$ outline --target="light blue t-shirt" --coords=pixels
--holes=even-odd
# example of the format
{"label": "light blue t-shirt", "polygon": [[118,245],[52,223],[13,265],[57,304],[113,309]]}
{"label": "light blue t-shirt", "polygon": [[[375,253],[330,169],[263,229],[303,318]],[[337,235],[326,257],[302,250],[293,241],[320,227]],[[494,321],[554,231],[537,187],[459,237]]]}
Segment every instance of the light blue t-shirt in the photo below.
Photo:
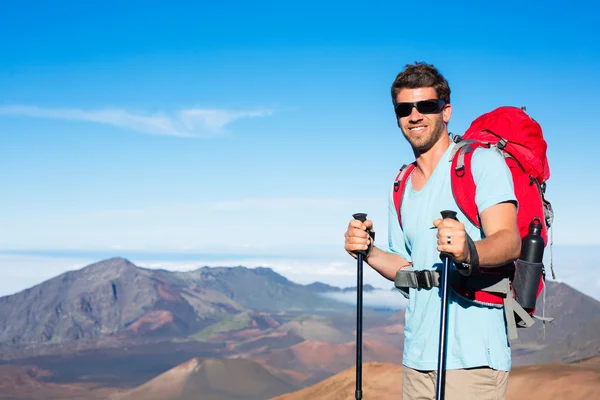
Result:
{"label": "light blue t-shirt", "polygon": [[[483,238],[482,231],[471,224],[457,206],[451,191],[450,157],[454,142],[447,150],[424,187],[419,191],[414,191],[409,177],[402,202],[403,230],[400,229],[391,191],[389,201],[389,250],[398,254],[413,263],[413,268],[417,270],[442,268],[437,245],[437,229],[431,229],[434,220],[441,217],[441,210],[456,210],[458,220],[465,225],[466,231],[475,242]],[[507,334],[503,309],[476,305],[460,297],[449,288],[447,352],[446,369],[457,369],[486,366],[499,370],[509,371],[511,367],[511,352]],[[410,288],[405,317],[405,341],[403,357],[403,365],[420,370],[436,370],[439,340],[441,301],[438,287],[429,290]],[[472,160],[473,177],[477,186],[476,202],[480,214],[489,207],[504,201],[516,201],[511,174],[501,155],[494,150],[480,148],[475,151]],[[456,267],[451,263],[451,270]]]}

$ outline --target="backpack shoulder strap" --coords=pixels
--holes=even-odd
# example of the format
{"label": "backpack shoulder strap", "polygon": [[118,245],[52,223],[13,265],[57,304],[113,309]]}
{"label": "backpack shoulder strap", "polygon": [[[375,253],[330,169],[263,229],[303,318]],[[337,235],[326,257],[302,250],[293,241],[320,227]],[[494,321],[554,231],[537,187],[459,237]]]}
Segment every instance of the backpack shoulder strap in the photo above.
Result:
{"label": "backpack shoulder strap", "polygon": [[401,167],[399,172],[394,183],[394,190],[393,197],[395,209],[396,209],[400,226],[402,228],[401,208],[401,204],[407,181],[410,176],[414,170],[416,166],[416,162],[407,165],[406,164]]}
{"label": "backpack shoulder strap", "polygon": [[[457,146],[453,150],[451,157],[452,162],[451,167],[451,184],[453,192],[457,205],[469,220],[472,223],[479,228],[481,227],[475,198],[476,194],[476,187],[472,173],[471,161],[474,151],[479,147],[487,147],[486,145],[476,140],[467,140],[456,137]],[[400,226],[402,228],[401,206],[402,200],[406,185],[408,179],[416,167],[416,162],[403,165],[400,169],[396,177],[393,196],[394,204],[397,213]]]}
{"label": "backpack shoulder strap", "polygon": [[475,140],[460,140],[456,148],[452,157],[451,170],[451,184],[454,197],[459,208],[472,224],[479,228],[481,227],[475,198],[476,194],[476,185],[473,178],[471,161],[475,150],[479,147],[486,146],[482,143]]}

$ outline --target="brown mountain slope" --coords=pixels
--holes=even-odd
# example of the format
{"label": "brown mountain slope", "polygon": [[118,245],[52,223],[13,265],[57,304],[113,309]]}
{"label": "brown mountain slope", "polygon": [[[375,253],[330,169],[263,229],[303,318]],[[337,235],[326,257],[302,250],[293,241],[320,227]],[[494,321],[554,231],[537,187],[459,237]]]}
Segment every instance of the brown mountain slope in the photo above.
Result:
{"label": "brown mountain slope", "polygon": [[[333,344],[315,341],[305,341],[285,349],[276,350],[260,355],[253,355],[251,358],[273,370],[292,371],[312,378],[304,384],[318,381],[347,368],[355,362],[356,350],[355,341],[343,344]],[[394,348],[370,339],[364,339],[362,357],[365,362],[373,361],[380,362],[393,362],[400,363],[402,359],[402,353]]]}
{"label": "brown mountain slope", "polygon": [[244,356],[248,355],[248,358],[252,358],[251,354],[258,354],[279,349],[284,349],[305,341],[304,339],[292,332],[286,331],[277,331],[275,332],[271,332],[257,336],[242,340],[241,339],[236,343],[230,343],[227,345],[227,349],[238,356]]}
{"label": "brown mountain slope", "polygon": [[[507,400],[540,400],[557,399],[584,400],[600,398],[600,362],[592,362],[572,364],[560,363],[521,367],[514,368],[510,375]],[[402,367],[397,365],[380,363],[368,363],[363,365],[363,397],[367,399],[394,400],[401,398],[402,388]],[[331,400],[354,400],[356,369],[352,367],[315,385],[298,391],[273,398],[272,400],[299,400],[308,399]]]}
{"label": "brown mountain slope", "polygon": [[128,392],[116,394],[109,399],[114,400],[189,400],[201,398],[205,400],[262,400],[297,388],[270,373],[258,364],[250,360],[238,359],[205,359],[195,358],[164,373],[144,384]]}
{"label": "brown mountain slope", "polygon": [[341,344],[354,339],[354,334],[350,331],[343,331],[334,326],[334,322],[325,317],[308,315],[301,318],[298,318],[285,324],[278,328],[279,331],[290,331],[307,340],[311,341],[311,340],[329,343]]}
{"label": "brown mountain slope", "polygon": [[21,400],[39,399],[52,400],[62,400],[66,399],[75,400],[84,400],[107,399],[109,395],[120,392],[119,390],[105,387],[91,383],[79,383],[59,384],[42,381],[43,379],[51,375],[51,372],[34,366],[0,366],[0,399]]}

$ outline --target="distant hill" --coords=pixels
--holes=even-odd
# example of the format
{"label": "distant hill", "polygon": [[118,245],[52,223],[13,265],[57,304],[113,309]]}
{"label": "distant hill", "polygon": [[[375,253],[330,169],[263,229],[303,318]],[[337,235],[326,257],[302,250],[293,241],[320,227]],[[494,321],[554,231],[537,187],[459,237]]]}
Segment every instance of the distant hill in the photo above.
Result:
{"label": "distant hill", "polygon": [[[544,324],[537,320],[533,327],[518,330],[519,338],[512,342],[513,352],[513,364],[518,365],[555,362],[559,361],[568,362],[600,354],[600,302],[582,293],[563,283],[548,282],[547,287],[545,311],[545,315],[555,318],[554,322]],[[542,315],[543,309],[543,302],[540,296],[535,314]]]}
{"label": "distant hill", "polygon": [[242,359],[205,359],[195,358],[164,373],[144,384],[128,392],[111,396],[110,400],[194,400],[200,398],[204,400],[261,400],[297,389],[295,386],[275,376],[258,364],[250,360]]}
{"label": "distant hill", "polygon": [[[315,282],[310,284],[306,285],[306,288],[316,293],[339,293],[352,292],[356,292],[357,288],[356,286],[351,287],[341,288],[333,286],[319,282]],[[371,292],[377,289],[370,284],[366,284],[362,286],[364,292]]]}
{"label": "distant hill", "polygon": [[[333,344],[311,340],[294,345],[286,349],[274,350],[261,355],[257,355],[252,358],[275,370],[292,371],[312,377],[304,383],[311,383],[322,379],[349,367],[355,363],[355,354],[356,349],[355,342],[350,342],[342,344]],[[402,357],[402,351],[374,340],[367,339],[363,340],[363,362],[375,361],[395,363],[401,363]]]}
{"label": "distant hill", "polygon": [[326,317],[318,316],[312,316],[308,315],[297,318],[284,324],[277,329],[280,331],[288,331],[296,334],[306,340],[315,340],[330,343],[334,343],[339,344],[348,342],[355,339],[355,335],[351,330],[341,329],[336,326],[335,320]]}

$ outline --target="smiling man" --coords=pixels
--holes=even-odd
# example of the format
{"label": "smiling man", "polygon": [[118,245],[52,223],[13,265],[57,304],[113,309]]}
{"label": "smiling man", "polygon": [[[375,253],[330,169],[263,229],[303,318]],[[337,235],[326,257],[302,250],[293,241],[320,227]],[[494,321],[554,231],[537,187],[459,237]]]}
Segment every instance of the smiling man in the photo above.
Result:
{"label": "smiling man", "polygon": [[[471,224],[456,204],[451,187],[450,161],[454,146],[447,129],[452,113],[449,83],[434,66],[423,63],[409,65],[396,77],[391,90],[398,125],[413,150],[415,167],[407,181],[402,200],[400,225],[393,199],[393,188],[389,200],[389,226],[388,251],[376,248],[366,232],[374,227],[372,221],[351,220],[345,233],[345,248],[354,258],[356,250],[367,250],[366,262],[382,276],[394,282],[397,271],[409,266],[416,270],[440,270],[440,251],[451,253],[455,262],[450,267],[454,272],[458,263],[469,264],[473,255],[478,256],[478,265],[482,267],[503,265],[519,258],[520,238],[517,226],[517,204],[510,172],[501,155],[492,149],[476,148],[472,159],[473,176],[477,187],[476,202],[482,229]],[[476,304],[449,289],[448,329],[445,394],[447,399],[505,399],[511,362],[511,355],[503,309]],[[438,287],[408,288],[409,300],[405,316],[405,332],[403,390],[403,399],[435,399],[435,389],[441,301]],[[458,221],[440,218],[440,210],[456,210]],[[469,245],[469,239],[475,244],[475,254]]]}

